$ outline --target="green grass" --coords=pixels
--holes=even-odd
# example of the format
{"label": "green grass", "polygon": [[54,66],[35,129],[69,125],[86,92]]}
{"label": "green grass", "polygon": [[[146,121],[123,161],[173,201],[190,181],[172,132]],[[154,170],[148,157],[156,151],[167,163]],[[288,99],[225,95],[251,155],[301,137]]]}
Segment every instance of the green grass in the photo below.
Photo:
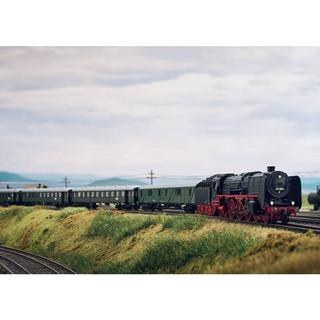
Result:
{"label": "green grass", "polygon": [[195,230],[200,228],[204,225],[206,221],[205,218],[186,216],[180,217],[177,216],[173,217],[166,217],[163,222],[163,229],[172,229],[175,231],[191,230]]}
{"label": "green grass", "polygon": [[88,209],[83,207],[68,207],[60,210],[59,211],[57,215],[57,220],[61,221],[72,215],[77,214],[83,212],[88,212]]}
{"label": "green grass", "polygon": [[[187,240],[171,237],[163,239],[158,239],[144,251],[142,255],[137,262],[131,269],[131,273],[174,273],[189,263],[192,263],[192,259],[203,259],[210,260],[212,264],[216,261],[223,261],[231,257],[239,256],[242,254],[255,243],[255,239],[243,233],[238,234],[227,232],[225,232],[211,232],[195,239],[189,239]],[[202,270],[195,268],[192,272],[201,272]]]}
{"label": "green grass", "polygon": [[108,237],[117,242],[118,242],[136,233],[141,230],[149,227],[160,222],[156,217],[130,217],[119,215],[115,215],[110,211],[106,211],[102,210],[94,217],[86,235],[91,238],[95,237],[100,236]]}
{"label": "green grass", "polygon": [[0,220],[13,218],[17,221],[20,221],[25,216],[35,210],[35,207],[27,207],[13,206],[9,206],[11,207],[3,208],[0,212]]}

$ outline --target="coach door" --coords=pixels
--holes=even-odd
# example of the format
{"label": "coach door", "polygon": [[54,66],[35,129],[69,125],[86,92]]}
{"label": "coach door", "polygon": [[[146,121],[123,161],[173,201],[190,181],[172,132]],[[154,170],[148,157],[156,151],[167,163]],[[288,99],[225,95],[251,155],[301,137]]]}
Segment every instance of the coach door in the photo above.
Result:
{"label": "coach door", "polygon": [[64,192],[61,192],[61,203],[64,204],[65,204],[65,198],[66,192],[62,191]]}
{"label": "coach door", "polygon": [[67,198],[68,196],[67,201],[68,205],[70,206],[72,202],[72,190],[68,190],[67,193]]}

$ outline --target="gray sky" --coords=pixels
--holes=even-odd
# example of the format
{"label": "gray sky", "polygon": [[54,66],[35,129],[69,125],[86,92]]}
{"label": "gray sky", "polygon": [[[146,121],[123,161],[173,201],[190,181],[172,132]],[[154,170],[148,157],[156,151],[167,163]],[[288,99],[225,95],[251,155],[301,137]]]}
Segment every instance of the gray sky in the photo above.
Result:
{"label": "gray sky", "polygon": [[250,170],[262,170],[269,164],[274,164],[280,169],[287,171],[320,171],[320,48],[271,48],[204,47],[114,48],[45,48],[35,47],[8,48],[0,47],[0,170],[23,172],[72,172],[108,175],[146,173],[151,167],[157,172],[168,174],[210,174],[218,172],[240,172]]}

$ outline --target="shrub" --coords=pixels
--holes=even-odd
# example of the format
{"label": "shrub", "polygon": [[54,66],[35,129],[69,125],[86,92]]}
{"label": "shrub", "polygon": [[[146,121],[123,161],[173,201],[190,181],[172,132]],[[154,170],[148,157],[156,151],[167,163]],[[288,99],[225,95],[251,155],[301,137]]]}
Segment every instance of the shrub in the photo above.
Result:
{"label": "shrub", "polygon": [[87,233],[88,238],[89,237],[104,236],[109,237],[115,241],[118,242],[127,237],[141,230],[149,227],[160,222],[156,217],[129,217],[121,215],[116,215],[109,211],[102,211],[97,214],[92,221]]}
{"label": "shrub", "polygon": [[170,273],[177,272],[179,268],[184,266],[194,258],[218,259],[223,261],[231,257],[239,256],[255,243],[255,239],[243,233],[219,232],[211,232],[201,237],[196,239],[187,240],[175,238],[158,239],[144,251],[142,255],[135,265],[132,267],[131,272],[136,273]]}
{"label": "shrub", "polygon": [[201,228],[205,223],[205,219],[201,217],[180,216],[178,217],[168,217],[163,223],[163,229],[172,229],[176,231],[191,230],[193,230]]}
{"label": "shrub", "polygon": [[59,211],[59,212],[57,216],[57,220],[60,221],[61,221],[72,215],[77,214],[83,212],[87,212],[88,210],[87,208],[81,207],[68,207]]}
{"label": "shrub", "polygon": [[23,217],[32,212],[36,208],[32,207],[12,206],[10,207],[5,209],[0,212],[0,220],[10,218],[14,218],[17,220],[15,221],[20,221]]}
{"label": "shrub", "polygon": [[97,273],[96,268],[97,270],[97,266],[93,259],[90,257],[83,255],[71,253],[64,253],[66,254],[61,254],[58,256],[54,256],[53,259],[66,266],[67,266],[73,270],[78,273]]}

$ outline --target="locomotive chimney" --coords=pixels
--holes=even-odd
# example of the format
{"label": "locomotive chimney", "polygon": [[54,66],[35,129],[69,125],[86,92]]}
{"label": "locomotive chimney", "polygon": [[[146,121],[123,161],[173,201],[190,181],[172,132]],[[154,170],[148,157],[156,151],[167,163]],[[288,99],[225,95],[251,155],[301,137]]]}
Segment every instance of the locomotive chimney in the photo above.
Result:
{"label": "locomotive chimney", "polygon": [[275,171],[275,166],[268,166],[267,168],[267,172],[270,173]]}

